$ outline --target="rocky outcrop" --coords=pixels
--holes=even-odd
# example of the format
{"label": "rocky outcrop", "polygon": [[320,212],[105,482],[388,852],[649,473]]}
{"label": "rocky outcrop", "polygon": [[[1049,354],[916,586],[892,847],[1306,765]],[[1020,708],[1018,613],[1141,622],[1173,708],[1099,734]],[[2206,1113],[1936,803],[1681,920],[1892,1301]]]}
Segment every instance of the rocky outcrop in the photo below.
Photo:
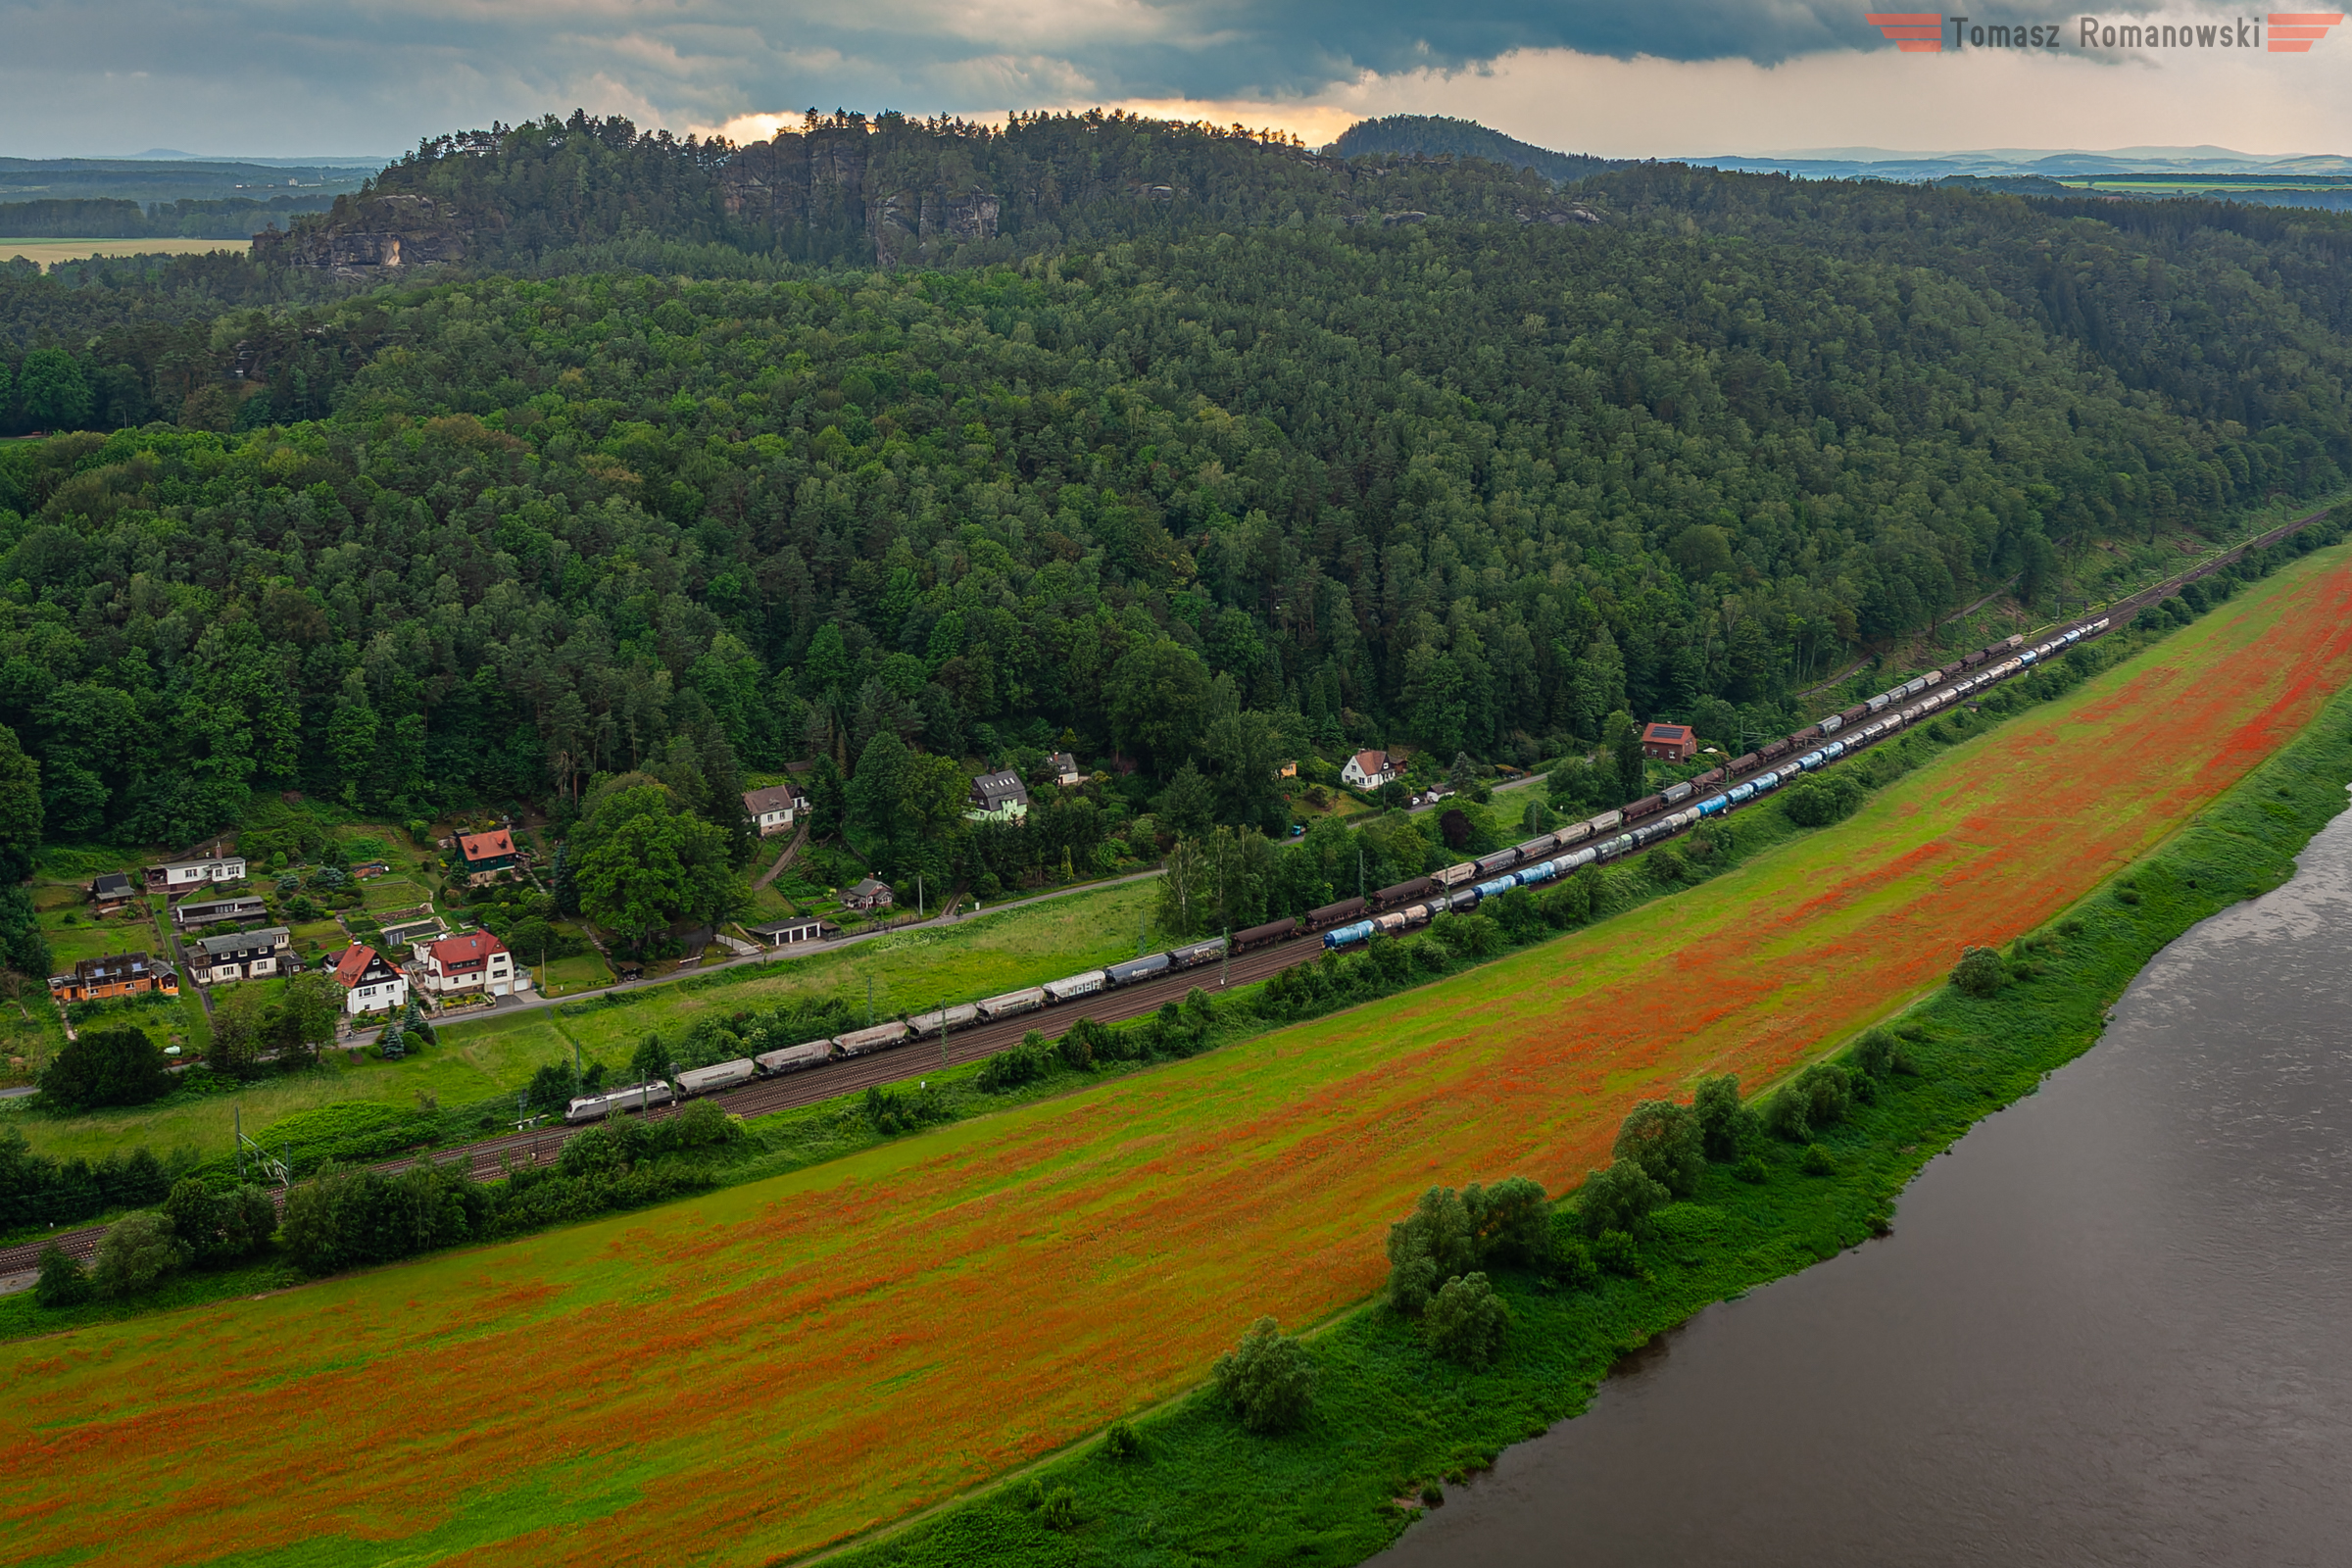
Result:
{"label": "rocky outcrop", "polygon": [[431,198],[408,193],[339,201],[323,220],[281,232],[273,226],[254,236],[254,258],[265,265],[320,270],[340,277],[364,279],[393,275],[421,266],[463,260],[466,253],[466,233]]}
{"label": "rocky outcrop", "polygon": [[785,133],[734,153],[720,176],[722,205],[729,219],[783,235],[831,232],[871,242],[876,261],[887,267],[934,261],[942,247],[996,237],[1002,211],[1001,198],[980,181],[933,178],[929,182],[886,175],[874,168],[873,139],[863,128],[826,128]]}

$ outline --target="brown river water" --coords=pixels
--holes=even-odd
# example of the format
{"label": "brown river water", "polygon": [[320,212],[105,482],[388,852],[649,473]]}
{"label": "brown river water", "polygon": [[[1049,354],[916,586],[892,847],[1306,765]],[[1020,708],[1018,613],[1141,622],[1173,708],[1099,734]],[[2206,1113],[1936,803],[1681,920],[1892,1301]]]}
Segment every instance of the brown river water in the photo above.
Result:
{"label": "brown river water", "polygon": [[2352,812],[2314,838],[2287,886],[2209,919],[2169,948],[2131,986],[2101,1043],[1932,1162],[1900,1199],[1894,1235],[1705,1312],[1637,1355],[1605,1384],[1589,1413],[1512,1449],[1374,1561],[1384,1568],[1641,1565],[2352,1565]]}

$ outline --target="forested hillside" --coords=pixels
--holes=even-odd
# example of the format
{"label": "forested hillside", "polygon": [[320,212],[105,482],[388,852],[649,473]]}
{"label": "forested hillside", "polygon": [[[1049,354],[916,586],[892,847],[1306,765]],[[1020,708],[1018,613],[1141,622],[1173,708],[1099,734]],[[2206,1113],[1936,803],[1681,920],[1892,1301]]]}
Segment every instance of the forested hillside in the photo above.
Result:
{"label": "forested hillside", "polygon": [[1561,220],[1547,181],[1483,163],[1325,159],[1251,138],[1129,121],[1059,119],[988,135],[956,124],[813,127],[915,172],[864,190],[986,188],[1003,204],[993,239],[939,244],[940,267],[856,265],[856,234],[768,218],[762,250],[725,210],[726,149],[549,129],[429,149],[376,183],[469,216],[466,260],[412,282],[333,287],[318,270],[220,259],[0,277],[1,399],[18,426],[99,428],[0,450],[0,717],[42,762],[50,833],[183,842],[233,819],[249,791],[304,788],[408,816],[459,802],[576,794],[594,774],[665,764],[710,779],[815,756],[851,776],[878,737],[973,764],[1062,738],[1165,782],[1190,760],[1212,782],[1221,819],[1271,824],[1257,777],[1286,752],[1389,741],[1528,762],[1594,736],[1610,711],[1761,723],[1791,688],[2016,576],[2030,601],[2100,534],[2218,525],[2233,507],[2337,489],[2352,463],[2346,220],[2209,205],[2029,204],[2014,197],[1637,166],[1575,186],[1593,222]]}

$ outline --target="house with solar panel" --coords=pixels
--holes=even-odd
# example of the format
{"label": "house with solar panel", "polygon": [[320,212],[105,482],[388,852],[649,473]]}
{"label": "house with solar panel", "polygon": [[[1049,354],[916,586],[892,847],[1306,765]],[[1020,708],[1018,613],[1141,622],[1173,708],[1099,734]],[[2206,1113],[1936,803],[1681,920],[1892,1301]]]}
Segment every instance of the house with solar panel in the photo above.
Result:
{"label": "house with solar panel", "polygon": [[1697,740],[1694,730],[1689,725],[1653,722],[1645,726],[1642,736],[1642,755],[1647,759],[1672,762],[1684,762],[1693,759],[1697,751]]}

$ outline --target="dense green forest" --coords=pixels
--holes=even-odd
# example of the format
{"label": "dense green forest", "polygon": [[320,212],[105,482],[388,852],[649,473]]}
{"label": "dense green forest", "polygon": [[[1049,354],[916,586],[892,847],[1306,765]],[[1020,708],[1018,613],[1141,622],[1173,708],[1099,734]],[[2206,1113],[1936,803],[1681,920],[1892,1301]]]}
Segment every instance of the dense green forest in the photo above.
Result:
{"label": "dense green forest", "polygon": [[[2338,489],[2352,461],[2346,219],[2208,204],[2037,203],[1981,193],[1628,166],[1558,190],[1541,175],[1481,161],[1319,157],[1277,139],[1095,115],[974,125],[836,116],[744,153],[579,118],[430,144],[287,242],[327,244],[397,195],[464,238],[466,260],[424,274],[340,276],[295,259],[189,258],[0,272],[0,403],[15,428],[87,430],[0,448],[0,714],[40,761],[49,834],[184,843],[233,820],[253,792],[301,789],[409,817],[460,803],[580,797],[599,775],[650,769],[710,781],[813,757],[851,785],[870,748],[977,763],[1058,743],[1134,762],[1151,790],[1196,766],[1222,820],[1274,826],[1257,773],[1280,753],[1391,741],[1527,763],[1594,737],[1611,711],[1768,723],[1792,688],[2012,578],[2030,600],[2101,535],[2220,524],[2233,508]],[[987,195],[998,216],[964,234],[891,218],[892,193]],[[852,204],[842,146],[863,158]],[[749,168],[772,199],[746,208]]]}
{"label": "dense green forest", "polygon": [[235,197],[147,203],[112,198],[46,198],[18,202],[0,202],[0,234],[13,238],[247,238],[262,224],[287,220],[299,214],[331,210],[332,197],[281,195],[269,198]]}

